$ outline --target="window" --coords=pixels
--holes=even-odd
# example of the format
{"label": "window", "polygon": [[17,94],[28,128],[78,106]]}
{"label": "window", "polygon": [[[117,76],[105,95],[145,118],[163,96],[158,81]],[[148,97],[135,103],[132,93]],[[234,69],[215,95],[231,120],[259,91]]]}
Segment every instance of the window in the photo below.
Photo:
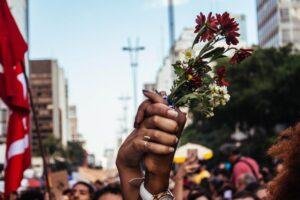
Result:
{"label": "window", "polygon": [[282,32],[282,42],[285,44],[290,42],[290,31],[287,29],[283,29]]}
{"label": "window", "polygon": [[280,11],[281,21],[284,22],[288,22],[289,20],[289,9],[287,8],[282,8]]}

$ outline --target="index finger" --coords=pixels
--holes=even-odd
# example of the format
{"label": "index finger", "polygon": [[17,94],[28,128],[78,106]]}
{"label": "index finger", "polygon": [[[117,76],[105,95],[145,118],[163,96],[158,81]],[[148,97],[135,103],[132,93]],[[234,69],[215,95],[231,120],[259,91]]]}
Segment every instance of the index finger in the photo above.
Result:
{"label": "index finger", "polygon": [[[147,97],[154,103],[162,103],[166,105],[168,105],[167,100],[162,97],[164,96],[162,96],[158,93],[152,92],[147,90],[143,90],[143,94]],[[163,94],[162,92],[161,94]]]}

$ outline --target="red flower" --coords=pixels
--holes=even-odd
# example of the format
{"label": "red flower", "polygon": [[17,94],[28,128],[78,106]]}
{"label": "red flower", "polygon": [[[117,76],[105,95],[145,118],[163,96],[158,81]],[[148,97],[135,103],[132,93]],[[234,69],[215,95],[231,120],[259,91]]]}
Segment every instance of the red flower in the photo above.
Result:
{"label": "red flower", "polygon": [[226,13],[216,15],[218,23],[219,23],[221,32],[221,35],[224,35],[226,39],[226,43],[229,45],[231,44],[235,45],[239,43],[238,39],[236,38],[240,36],[240,35],[237,31],[239,30],[238,25],[238,24],[235,20],[235,19],[230,17],[229,13],[225,12]]}
{"label": "red flower", "polygon": [[237,50],[234,55],[231,59],[230,62],[231,64],[235,64],[239,63],[248,57],[251,56],[251,55],[253,51],[253,49],[246,49],[240,48],[242,49]]}
{"label": "red flower", "polygon": [[222,66],[218,68],[216,72],[217,75],[215,79],[216,79],[217,85],[222,86],[229,86],[229,82],[225,80],[226,74],[226,70],[225,66]]}
{"label": "red flower", "polygon": [[197,16],[196,21],[195,19],[197,26],[196,24],[195,31],[193,32],[198,33],[204,26],[204,30],[201,35],[200,40],[201,41],[211,40],[214,36],[217,31],[217,27],[218,23],[217,19],[214,16],[213,17],[211,11],[208,15],[206,20],[206,17],[202,12]]}
{"label": "red flower", "polygon": [[201,77],[196,73],[195,73],[191,67],[188,67],[186,70],[186,76],[188,80],[189,81],[191,82],[193,86],[199,88],[197,87],[201,87],[202,83]]}

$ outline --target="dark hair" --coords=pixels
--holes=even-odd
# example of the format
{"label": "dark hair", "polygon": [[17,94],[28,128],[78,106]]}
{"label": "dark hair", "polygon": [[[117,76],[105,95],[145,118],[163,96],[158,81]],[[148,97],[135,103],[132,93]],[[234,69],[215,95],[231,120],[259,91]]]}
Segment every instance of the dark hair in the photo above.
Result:
{"label": "dark hair", "polygon": [[231,155],[240,155],[241,153],[239,147],[237,147],[237,146],[233,144],[227,144],[229,143],[222,145],[219,150],[220,150],[221,153],[227,157],[229,157]]}
{"label": "dark hair", "polygon": [[70,189],[65,189],[62,193],[63,195],[67,195],[72,193],[72,190]]}
{"label": "dark hair", "polygon": [[80,181],[76,183],[75,183],[72,188],[72,189],[78,185],[83,185],[87,187],[90,195],[92,197],[94,192],[94,188],[89,184],[85,182],[81,181]]}
{"label": "dark hair", "polygon": [[255,200],[259,200],[259,198],[254,194],[248,191],[240,191],[242,192],[238,192],[235,194],[233,199],[245,198],[250,197],[251,197]]}
{"label": "dark hair", "polygon": [[95,193],[94,200],[97,200],[102,196],[106,194],[113,194],[122,196],[122,192],[119,184],[112,184],[108,185],[101,189]]}
{"label": "dark hair", "polygon": [[104,183],[98,179],[98,180],[95,181],[94,184],[104,185]]}
{"label": "dark hair", "polygon": [[43,193],[38,189],[29,189],[31,190],[27,190],[21,193],[21,195],[19,199],[22,200],[43,200],[44,198]]}

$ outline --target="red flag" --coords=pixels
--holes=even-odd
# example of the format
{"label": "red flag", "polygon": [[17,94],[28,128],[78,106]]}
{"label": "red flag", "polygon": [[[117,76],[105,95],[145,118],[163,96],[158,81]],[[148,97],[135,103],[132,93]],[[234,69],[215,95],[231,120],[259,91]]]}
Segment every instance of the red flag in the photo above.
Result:
{"label": "red flag", "polygon": [[23,177],[24,170],[30,166],[30,157],[29,128],[29,101],[24,73],[23,69],[24,55],[27,50],[27,45],[20,32],[15,22],[7,4],[6,0],[0,0],[0,77],[0,96],[10,109],[10,113],[7,134],[6,164],[5,167],[5,190],[6,196],[12,192],[17,190]]}

